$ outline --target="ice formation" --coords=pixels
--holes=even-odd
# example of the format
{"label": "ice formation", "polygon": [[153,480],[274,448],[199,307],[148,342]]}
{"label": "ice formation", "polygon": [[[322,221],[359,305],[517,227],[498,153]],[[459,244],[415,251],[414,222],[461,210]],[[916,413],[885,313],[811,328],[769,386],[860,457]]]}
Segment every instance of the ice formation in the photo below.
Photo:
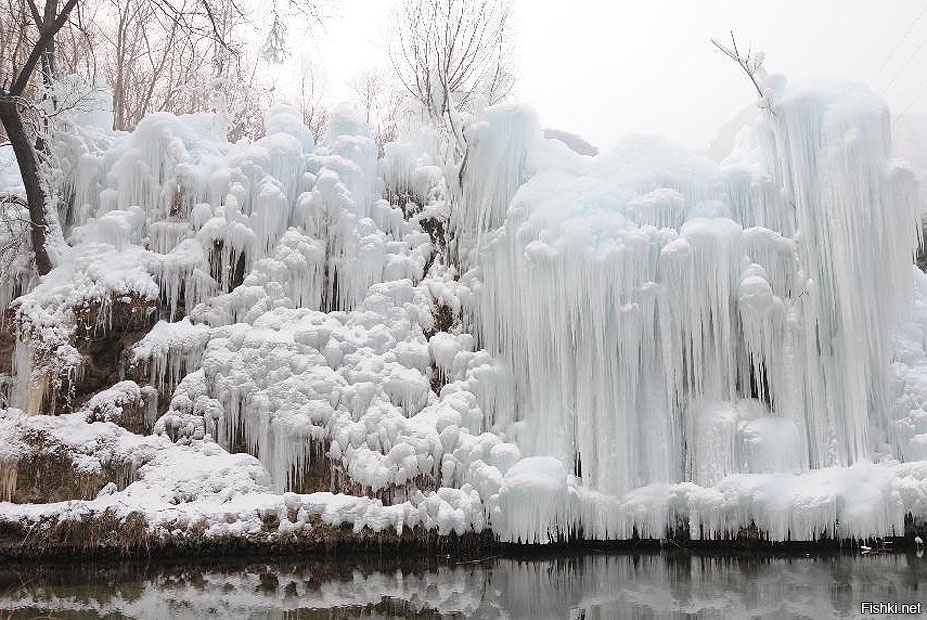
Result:
{"label": "ice formation", "polygon": [[[495,106],[468,120],[463,168],[446,165],[439,131],[418,126],[378,154],[368,128],[352,109],[338,109],[328,136],[317,145],[293,109],[281,105],[268,111],[263,139],[230,145],[212,115],[151,115],[131,134],[74,139],[65,230],[70,241],[53,272],[36,283],[0,281],[0,304],[9,303],[16,322],[16,387],[3,419],[10,445],[30,425],[87,424],[130,452],[134,435],[114,430],[125,402],[142,407],[156,437],[139,438],[138,480],[68,511],[141,510],[154,530],[201,519],[213,535],[254,535],[263,515],[280,512],[279,535],[311,526],[309,516],[379,531],[422,525],[444,534],[490,529],[502,540],[538,543],[584,538],[663,537],[683,524],[692,538],[724,537],[752,524],[772,540],[901,535],[906,514],[927,517],[927,277],[910,266],[918,235],[917,186],[913,173],[892,158],[887,108],[863,87],[834,83],[788,85],[771,79],[769,101],[719,166],[659,139],[636,137],[593,159],[543,137],[534,113],[517,105]],[[133,377],[98,393],[76,413],[51,420],[18,412],[51,413],[54,402],[67,402],[87,363],[80,334],[107,332],[129,307],[147,332],[131,346],[124,364]],[[38,519],[63,507],[1,505],[0,518]],[[15,450],[0,451],[0,496],[16,484]],[[339,494],[298,492],[317,482],[319,462]]]}
{"label": "ice formation", "polygon": [[[899,430],[892,423],[891,341],[910,301],[911,257],[917,242],[916,185],[912,174],[889,158],[888,112],[873,94],[844,84],[790,87],[776,98],[774,114],[764,114],[719,169],[674,147],[649,139],[634,139],[577,170],[551,169],[543,156],[533,177],[516,192],[503,224],[485,236],[479,248],[479,307],[474,321],[491,353],[506,357],[518,383],[519,442],[529,453],[554,455],[574,467],[586,487],[618,496],[648,483],[690,481],[710,487],[731,474],[802,471],[869,460],[887,443],[898,456]],[[462,206],[489,205],[512,189],[488,184]],[[527,126],[523,141],[543,151],[536,126]],[[492,156],[512,157],[501,149]]]}

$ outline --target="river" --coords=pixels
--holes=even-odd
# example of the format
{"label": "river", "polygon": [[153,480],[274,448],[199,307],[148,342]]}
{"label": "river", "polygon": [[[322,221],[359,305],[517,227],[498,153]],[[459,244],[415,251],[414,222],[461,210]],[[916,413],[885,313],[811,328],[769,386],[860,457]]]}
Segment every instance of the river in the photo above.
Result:
{"label": "river", "polygon": [[272,559],[108,564],[0,565],[0,618],[37,618],[250,618],[271,619],[362,618],[520,618],[565,620],[695,618],[876,618],[860,612],[863,602],[927,604],[927,561],[922,554],[834,554],[818,556],[711,556],[682,553],[622,554],[602,552],[517,558],[491,557],[462,561],[449,558],[391,560],[367,556],[331,558],[324,560]]}

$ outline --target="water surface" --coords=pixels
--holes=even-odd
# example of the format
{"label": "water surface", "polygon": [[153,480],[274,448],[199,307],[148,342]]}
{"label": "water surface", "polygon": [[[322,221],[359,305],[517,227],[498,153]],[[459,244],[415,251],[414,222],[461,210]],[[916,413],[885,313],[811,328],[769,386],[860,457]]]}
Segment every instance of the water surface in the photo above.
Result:
{"label": "water surface", "polygon": [[449,558],[430,560],[393,560],[365,557],[318,560],[274,560],[67,566],[0,566],[0,619],[12,611],[12,618],[238,618],[285,619],[347,618],[529,618],[533,619],[690,618],[864,618],[859,609],[862,601],[921,603],[927,609],[927,559],[913,554],[864,555],[854,554],[814,557],[718,557],[679,553],[638,555],[602,553],[523,559],[492,557],[461,562]]}

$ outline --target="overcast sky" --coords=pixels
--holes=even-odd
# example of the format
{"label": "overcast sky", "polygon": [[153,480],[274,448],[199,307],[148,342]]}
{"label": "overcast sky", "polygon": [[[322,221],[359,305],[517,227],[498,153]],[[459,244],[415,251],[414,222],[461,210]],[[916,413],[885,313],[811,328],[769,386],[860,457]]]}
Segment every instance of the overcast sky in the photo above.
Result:
{"label": "overcast sky", "polygon": [[[568,1],[514,0],[514,42],[517,81],[515,97],[537,109],[543,125],[578,133],[601,148],[610,148],[626,133],[658,133],[696,150],[707,147],[719,127],[756,98],[751,85],[740,69],[711,46],[709,38],[726,38],[733,28],[740,44],[765,51],[767,70],[796,79],[814,77],[841,77],[869,83],[887,100],[893,111],[927,112],[927,0],[643,0],[634,3],[611,0],[574,0]],[[325,67],[330,90],[336,98],[348,96],[343,82],[368,66],[385,68],[386,33],[394,0],[342,0],[318,41],[314,53]]]}

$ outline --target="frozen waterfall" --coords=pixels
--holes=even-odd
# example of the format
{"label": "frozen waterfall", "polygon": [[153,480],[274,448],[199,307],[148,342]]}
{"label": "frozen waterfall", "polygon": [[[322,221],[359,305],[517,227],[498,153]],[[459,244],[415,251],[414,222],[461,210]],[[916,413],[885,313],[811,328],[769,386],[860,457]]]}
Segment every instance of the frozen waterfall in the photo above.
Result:
{"label": "frozen waterfall", "polygon": [[[757,110],[757,124],[741,133],[734,153],[719,167],[655,138],[628,138],[615,152],[593,159],[552,151],[531,114],[512,107],[491,110],[479,133],[459,219],[472,227],[479,302],[472,321],[490,352],[506,359],[517,380],[518,408],[507,421],[526,454],[552,455],[574,469],[584,488],[618,496],[650,483],[688,481],[708,487],[733,474],[795,472],[905,455],[892,420],[891,338],[911,301],[911,258],[917,243],[917,189],[913,173],[890,158],[890,122],[886,105],[865,88],[836,82],[776,87],[771,111]],[[498,204],[505,196],[513,196],[503,219]],[[518,173],[531,178],[514,191]]]}

